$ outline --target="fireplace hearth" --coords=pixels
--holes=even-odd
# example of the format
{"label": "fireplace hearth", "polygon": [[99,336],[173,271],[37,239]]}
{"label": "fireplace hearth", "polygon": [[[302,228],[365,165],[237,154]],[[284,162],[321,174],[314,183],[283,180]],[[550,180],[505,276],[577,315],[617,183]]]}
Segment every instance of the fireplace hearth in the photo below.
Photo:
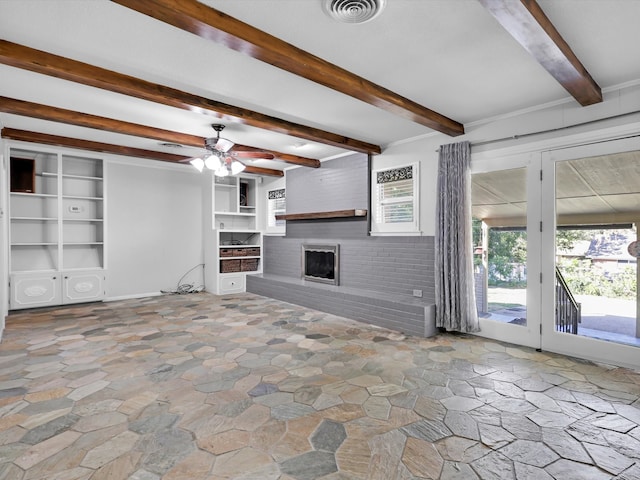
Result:
{"label": "fireplace hearth", "polygon": [[302,244],[302,266],[303,278],[306,280],[334,285],[339,285],[339,245],[314,245]]}

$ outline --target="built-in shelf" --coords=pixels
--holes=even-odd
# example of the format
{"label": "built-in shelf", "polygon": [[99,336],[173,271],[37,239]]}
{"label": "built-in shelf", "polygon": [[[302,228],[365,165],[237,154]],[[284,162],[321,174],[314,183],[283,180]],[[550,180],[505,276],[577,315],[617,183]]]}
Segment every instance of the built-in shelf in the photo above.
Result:
{"label": "built-in shelf", "polygon": [[59,243],[47,242],[15,242],[17,243],[12,243],[11,246],[19,247],[32,246],[57,246],[58,244]]}
{"label": "built-in shelf", "polygon": [[275,215],[276,220],[306,220],[323,219],[346,218],[367,217],[367,209],[351,209],[349,210],[342,210],[332,211],[316,212],[292,214]]}
{"label": "built-in shelf", "polygon": [[85,180],[98,181],[102,181],[103,179],[102,177],[86,176],[81,175],[65,174],[60,175],[64,178],[76,179]]}
{"label": "built-in shelf", "polygon": [[11,221],[17,221],[36,222],[49,221],[53,222],[57,222],[59,218],[51,217],[11,217]]}
{"label": "built-in shelf", "polygon": [[242,216],[255,217],[255,213],[234,212],[233,212],[214,212],[215,215],[222,216]]}
{"label": "built-in shelf", "polygon": [[63,218],[63,222],[86,222],[90,223],[99,222],[103,222],[104,220],[103,219],[91,218]]}
{"label": "built-in shelf", "polygon": [[58,196],[59,195],[53,194],[47,194],[31,193],[15,192],[11,192],[11,196],[15,196],[41,198],[57,198]]}
{"label": "built-in shelf", "polygon": [[102,201],[104,197],[97,197],[83,196],[63,195],[62,198],[65,199],[85,200]]}

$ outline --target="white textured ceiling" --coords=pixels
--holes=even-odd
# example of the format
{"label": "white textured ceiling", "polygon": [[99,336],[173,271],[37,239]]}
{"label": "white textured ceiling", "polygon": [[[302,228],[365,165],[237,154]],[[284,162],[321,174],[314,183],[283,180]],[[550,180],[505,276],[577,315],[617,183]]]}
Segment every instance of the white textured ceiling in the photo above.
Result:
{"label": "white textured ceiling", "polygon": [[[203,0],[207,4],[455,120],[465,124],[568,98],[567,92],[474,0],[389,0],[384,12],[372,22],[357,25],[335,23],[323,13],[320,0]],[[0,38],[316,128],[382,146],[432,132],[428,128],[409,121],[133,11],[106,0],[0,0]],[[639,81],[640,0],[539,0],[540,5],[602,89]],[[211,136],[212,116],[166,107],[0,64],[0,95],[201,136]],[[339,154],[344,150],[254,128],[227,119],[224,135],[235,142],[320,159]],[[174,150],[159,146],[157,141],[132,137],[0,113],[1,126],[190,155],[191,149]]]}

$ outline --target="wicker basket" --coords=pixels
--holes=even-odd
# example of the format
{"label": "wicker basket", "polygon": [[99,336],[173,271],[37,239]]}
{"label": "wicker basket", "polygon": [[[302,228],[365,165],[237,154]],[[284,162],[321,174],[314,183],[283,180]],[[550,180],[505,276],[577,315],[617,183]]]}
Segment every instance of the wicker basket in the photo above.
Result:
{"label": "wicker basket", "polygon": [[247,249],[241,248],[234,248],[233,251],[233,255],[231,255],[235,257],[242,256],[247,256],[247,252],[246,254]]}
{"label": "wicker basket", "polygon": [[257,271],[258,269],[258,260],[260,259],[254,258],[250,258],[248,259],[244,259],[240,260],[241,264],[241,271],[245,272],[252,271]]}
{"label": "wicker basket", "polygon": [[258,247],[245,248],[246,256],[256,257],[260,256],[260,248]]}
{"label": "wicker basket", "polygon": [[241,259],[231,259],[229,260],[220,260],[220,272],[224,273],[241,272]]}
{"label": "wicker basket", "polygon": [[234,249],[226,248],[225,248],[221,248],[220,251],[220,257],[231,257],[235,255],[233,253]]}

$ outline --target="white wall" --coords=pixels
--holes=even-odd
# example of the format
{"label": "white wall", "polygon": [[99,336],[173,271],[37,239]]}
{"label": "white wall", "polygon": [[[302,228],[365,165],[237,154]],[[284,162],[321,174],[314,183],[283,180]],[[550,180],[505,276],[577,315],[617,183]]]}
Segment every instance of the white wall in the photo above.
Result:
{"label": "white wall", "polygon": [[[107,162],[107,299],[123,298],[157,293],[161,290],[174,290],[180,278],[191,268],[203,262],[203,221],[204,183],[207,177],[192,169],[150,161],[125,163],[121,160]],[[203,270],[199,267],[182,282],[202,284],[203,280]]]}
{"label": "white wall", "polygon": [[[580,123],[593,121],[640,110],[640,85],[632,85],[625,88],[604,93],[604,102],[588,107],[582,107],[572,99],[568,100],[536,110],[522,112],[465,126],[466,135],[458,137],[451,137],[440,134],[432,134],[386,147],[380,155],[374,156],[372,169],[385,168],[420,161],[420,228],[423,235],[435,235],[435,215],[438,156],[437,150],[440,145],[467,140],[473,144],[507,137],[520,136],[533,132],[560,128]],[[635,126],[640,120],[640,113],[622,118],[607,120],[580,127],[571,128],[549,133],[472,147],[472,162],[477,159],[503,155],[508,151],[540,151],[587,142],[591,139],[605,139],[608,132],[640,132]]]}

